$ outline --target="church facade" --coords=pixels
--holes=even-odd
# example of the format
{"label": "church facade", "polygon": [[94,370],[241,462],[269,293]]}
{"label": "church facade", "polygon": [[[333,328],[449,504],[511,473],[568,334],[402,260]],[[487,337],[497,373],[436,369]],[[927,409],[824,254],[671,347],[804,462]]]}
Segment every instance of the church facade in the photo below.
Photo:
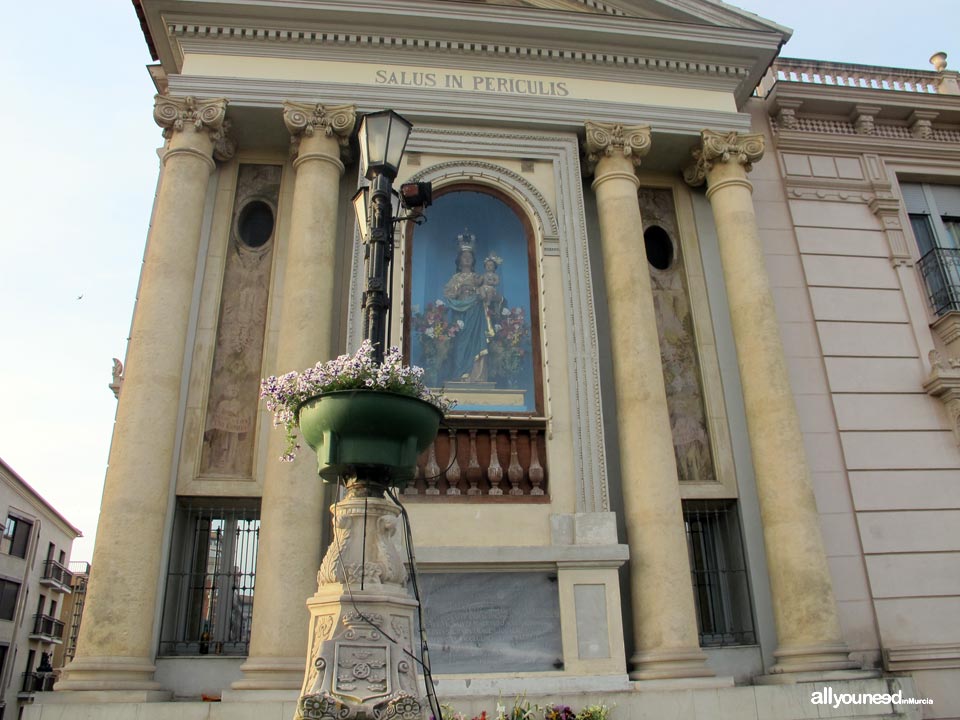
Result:
{"label": "church facade", "polygon": [[[84,616],[74,659],[25,717],[99,717],[107,704],[161,717],[293,717],[310,638],[335,631],[311,620],[305,608],[331,540],[329,513],[337,488],[320,483],[309,448],[283,464],[284,438],[258,400],[260,378],[309,367],[359,346],[364,252],[350,200],[360,184],[355,133],[361,114],[390,107],[414,123],[398,182],[432,182],[434,197],[424,223],[397,226],[389,339],[458,403],[400,497],[409,511],[437,693],[464,711],[492,710],[499,697],[615,706],[613,717],[758,718],[819,717],[815,692],[888,694],[932,704],[878,703],[869,715],[960,717],[960,419],[960,87],[941,53],[930,73],[777,59],[790,30],[725,4],[668,0],[428,0],[193,2],[135,0],[158,92],[153,119],[163,128],[160,176],[127,357]],[[864,715],[864,707],[838,707],[834,716]]]}

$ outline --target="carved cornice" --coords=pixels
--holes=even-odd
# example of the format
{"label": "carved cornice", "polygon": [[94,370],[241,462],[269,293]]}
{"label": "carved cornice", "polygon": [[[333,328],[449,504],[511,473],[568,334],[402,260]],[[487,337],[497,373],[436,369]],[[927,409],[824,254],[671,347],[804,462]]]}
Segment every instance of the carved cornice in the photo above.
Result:
{"label": "carved cornice", "polygon": [[600,159],[620,155],[629,159],[635,167],[639,167],[642,157],[649,152],[651,144],[651,130],[650,126],[616,124],[588,121],[584,124],[586,133],[583,145],[584,157],[584,171],[588,176],[593,174]]}
{"label": "carved cornice", "polygon": [[352,105],[335,105],[309,104],[286,101],[283,104],[283,114],[285,125],[291,134],[292,150],[296,151],[303,136],[311,136],[319,131],[328,137],[334,137],[340,146],[342,155],[346,154],[349,148],[349,141],[356,122],[356,107]]}
{"label": "carved cornice", "polygon": [[704,129],[701,134],[702,146],[693,151],[694,162],[684,170],[684,178],[687,183],[693,186],[703,185],[709,173],[717,163],[735,162],[742,165],[747,173],[752,169],[752,164],[762,158],[765,148],[764,137],[760,134],[740,134],[735,132],[723,133]]}
{"label": "carved cornice", "polygon": [[219,160],[226,160],[233,156],[236,148],[235,142],[229,137],[230,121],[225,117],[228,100],[224,98],[200,99],[193,96],[177,97],[165,95],[155,95],[154,119],[163,129],[163,137],[169,140],[175,133],[183,131],[186,127],[192,126],[196,132],[207,131],[214,145],[214,157]]}

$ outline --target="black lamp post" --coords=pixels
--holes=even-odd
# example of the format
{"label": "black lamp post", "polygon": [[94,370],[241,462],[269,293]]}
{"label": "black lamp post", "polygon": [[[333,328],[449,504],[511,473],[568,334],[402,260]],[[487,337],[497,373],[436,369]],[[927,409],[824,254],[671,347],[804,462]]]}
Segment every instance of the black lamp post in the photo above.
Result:
{"label": "black lamp post", "polygon": [[363,116],[359,130],[359,140],[362,172],[371,182],[367,193],[361,191],[354,200],[362,233],[369,227],[369,236],[365,240],[366,281],[362,304],[364,337],[373,344],[375,362],[383,363],[386,337],[386,320],[390,306],[388,279],[393,254],[392,229],[394,220],[392,202],[392,183],[396,178],[412,124],[393,111],[381,111]]}

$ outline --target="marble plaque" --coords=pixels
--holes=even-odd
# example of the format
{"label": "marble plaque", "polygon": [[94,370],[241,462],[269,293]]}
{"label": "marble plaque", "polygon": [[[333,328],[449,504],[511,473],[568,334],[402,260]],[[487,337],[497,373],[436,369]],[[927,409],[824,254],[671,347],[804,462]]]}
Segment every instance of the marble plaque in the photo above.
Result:
{"label": "marble plaque", "polygon": [[563,668],[558,589],[555,574],[544,572],[502,572],[498,573],[432,573],[419,576],[430,655],[433,673],[490,673],[528,671],[549,671]]}

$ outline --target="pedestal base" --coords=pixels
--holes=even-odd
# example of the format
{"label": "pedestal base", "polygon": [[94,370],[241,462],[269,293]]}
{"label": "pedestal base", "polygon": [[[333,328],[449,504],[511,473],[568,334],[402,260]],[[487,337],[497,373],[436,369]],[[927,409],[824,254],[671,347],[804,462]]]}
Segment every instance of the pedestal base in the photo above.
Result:
{"label": "pedestal base", "polygon": [[407,574],[397,546],[398,508],[393,503],[377,497],[349,497],[334,506],[334,539],[318,574],[318,592],[306,602],[311,616],[307,663],[294,720],[425,720],[427,708],[418,687],[417,661],[411,645],[417,603],[406,590]]}
{"label": "pedestal base", "polygon": [[659,651],[637,652],[630,658],[631,670],[629,674],[630,679],[637,681],[664,680],[683,678],[713,677],[715,673],[706,665],[706,655],[698,647]]}

